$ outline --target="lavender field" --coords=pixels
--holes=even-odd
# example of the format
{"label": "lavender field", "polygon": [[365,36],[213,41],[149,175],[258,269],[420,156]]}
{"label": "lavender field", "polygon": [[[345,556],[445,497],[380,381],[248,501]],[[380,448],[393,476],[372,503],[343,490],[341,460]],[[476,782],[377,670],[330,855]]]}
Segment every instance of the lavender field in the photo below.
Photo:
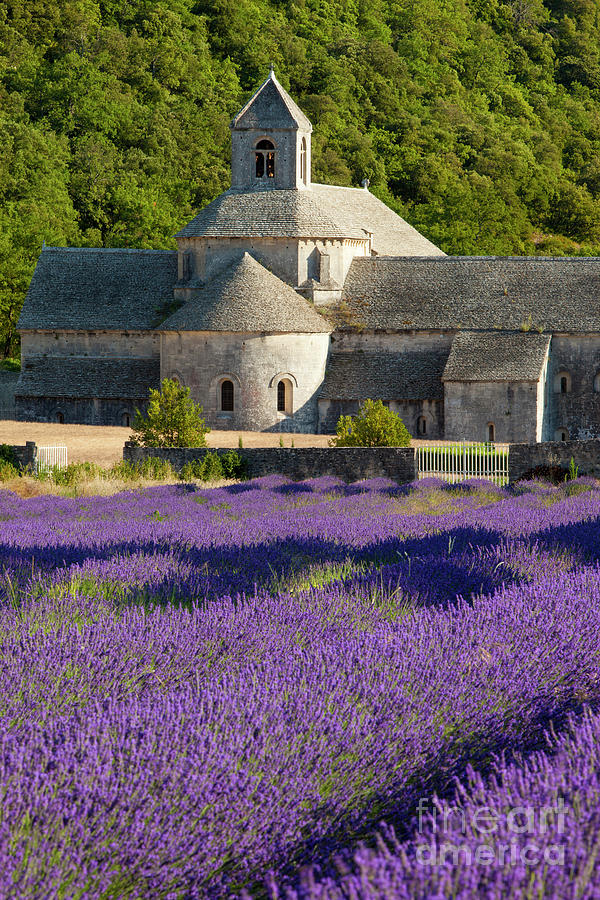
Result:
{"label": "lavender field", "polygon": [[504,490],[482,482],[450,487],[433,481],[400,487],[384,479],[350,486],[326,477],[298,484],[272,477],[209,491],[186,484],[76,499],[46,496],[25,500],[0,490],[0,796],[0,897],[24,898],[268,898],[282,900],[383,900],[387,898],[585,898],[600,896],[600,486],[585,478],[557,487],[533,483]]}

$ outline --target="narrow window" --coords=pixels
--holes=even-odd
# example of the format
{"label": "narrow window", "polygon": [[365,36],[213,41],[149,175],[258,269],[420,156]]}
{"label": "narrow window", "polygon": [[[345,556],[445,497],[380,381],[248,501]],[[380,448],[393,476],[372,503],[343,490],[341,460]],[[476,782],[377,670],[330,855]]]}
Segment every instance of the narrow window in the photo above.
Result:
{"label": "narrow window", "polygon": [[555,440],[564,442],[569,440],[569,434],[567,429],[563,428],[558,428],[555,433]]}
{"label": "narrow window", "polygon": [[293,416],[293,386],[292,381],[288,378],[283,378],[277,382],[277,388],[276,406],[278,413],[283,413],[289,416]]}
{"label": "narrow window", "polygon": [[122,425],[125,427],[130,427],[131,423],[131,417],[129,413],[123,413],[122,418]]}
{"label": "narrow window", "polygon": [[594,391],[596,392],[600,392],[600,373],[597,373],[594,379]]}
{"label": "narrow window", "polygon": [[494,423],[489,423],[488,426],[488,442],[494,442],[495,440],[495,428]]}
{"label": "narrow window", "polygon": [[563,369],[556,374],[554,381],[554,391],[563,394],[571,392],[571,377],[568,371]]}
{"label": "narrow window", "polygon": [[286,412],[286,386],[284,380],[278,382],[277,389],[277,412]]}
{"label": "narrow window", "polygon": [[303,136],[301,143],[300,156],[300,176],[303,183],[305,186],[307,183],[307,147],[306,140]]}
{"label": "narrow window", "polygon": [[417,433],[423,435],[427,434],[427,421],[424,416],[420,416],[417,421]]}
{"label": "narrow window", "polygon": [[221,410],[225,412],[232,412],[234,409],[234,387],[233,382],[229,380],[224,380],[221,385]]}
{"label": "narrow window", "polygon": [[256,178],[261,178],[266,177],[271,178],[275,178],[275,147],[269,140],[260,140],[256,146],[255,155],[255,170]]}

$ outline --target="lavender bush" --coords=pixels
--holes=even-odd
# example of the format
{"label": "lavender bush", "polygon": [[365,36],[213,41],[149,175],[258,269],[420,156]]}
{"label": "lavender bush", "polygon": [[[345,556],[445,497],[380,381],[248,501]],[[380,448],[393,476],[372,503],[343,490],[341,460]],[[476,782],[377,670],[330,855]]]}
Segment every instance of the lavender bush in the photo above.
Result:
{"label": "lavender bush", "polygon": [[[0,704],[0,896],[27,898],[157,898],[268,897],[289,900],[407,897],[590,897],[600,893],[595,861],[600,839],[600,720],[596,715],[600,668],[600,488],[585,478],[557,487],[533,483],[507,491],[483,482],[451,487],[432,481],[400,487],[384,478],[349,486],[328,477],[299,483],[271,477],[211,491],[180,485],[75,500],[46,496],[24,501],[0,491]],[[482,807],[496,828],[481,830]]]}

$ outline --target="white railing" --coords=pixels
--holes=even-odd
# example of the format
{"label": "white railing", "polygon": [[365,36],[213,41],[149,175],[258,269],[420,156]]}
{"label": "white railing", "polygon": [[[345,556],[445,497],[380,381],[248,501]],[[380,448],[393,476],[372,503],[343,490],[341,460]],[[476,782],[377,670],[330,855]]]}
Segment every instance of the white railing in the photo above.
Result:
{"label": "white railing", "polygon": [[491,443],[461,442],[457,443],[419,446],[415,449],[417,453],[418,478],[437,477],[450,482],[458,482],[473,478],[485,479],[500,485],[508,484],[508,470],[509,450],[508,446]]}
{"label": "white railing", "polygon": [[55,467],[62,468],[66,468],[68,463],[67,458],[67,447],[63,445],[58,446],[38,446],[35,462],[35,470],[37,474],[50,472]]}

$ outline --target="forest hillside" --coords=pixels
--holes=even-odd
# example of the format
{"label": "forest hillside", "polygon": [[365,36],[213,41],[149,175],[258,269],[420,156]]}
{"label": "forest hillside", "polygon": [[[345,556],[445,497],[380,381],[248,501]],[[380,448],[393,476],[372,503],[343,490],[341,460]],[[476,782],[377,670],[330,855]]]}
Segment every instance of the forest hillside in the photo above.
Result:
{"label": "forest hillside", "polygon": [[52,245],[174,247],[173,234],[195,212],[229,185],[229,120],[275,64],[277,76],[313,121],[313,180],[354,186],[367,176],[372,190],[449,254],[600,254],[600,0],[184,0],[4,0],[0,5],[0,357],[16,353],[15,324],[42,242]]}

